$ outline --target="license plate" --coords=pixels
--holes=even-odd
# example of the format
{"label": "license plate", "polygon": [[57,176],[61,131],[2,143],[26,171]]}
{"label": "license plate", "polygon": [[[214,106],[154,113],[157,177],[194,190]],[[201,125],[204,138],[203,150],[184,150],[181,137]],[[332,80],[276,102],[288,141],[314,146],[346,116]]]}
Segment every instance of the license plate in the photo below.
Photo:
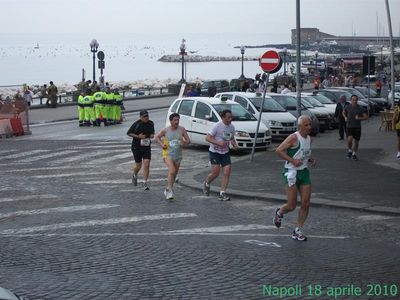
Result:
{"label": "license plate", "polygon": [[256,143],[263,143],[264,141],[264,139],[258,138],[256,139]]}

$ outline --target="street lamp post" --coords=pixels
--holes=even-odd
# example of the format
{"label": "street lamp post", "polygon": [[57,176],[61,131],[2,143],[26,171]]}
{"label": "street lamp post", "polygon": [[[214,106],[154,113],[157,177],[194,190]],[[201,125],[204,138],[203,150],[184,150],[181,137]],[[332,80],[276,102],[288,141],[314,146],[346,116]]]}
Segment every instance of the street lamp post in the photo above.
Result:
{"label": "street lamp post", "polygon": [[186,46],[185,44],[186,40],[184,39],[183,38],[180,46],[180,50],[182,65],[182,72],[181,81],[179,82],[184,83],[185,83],[184,66],[184,57],[186,53]]}
{"label": "street lamp post", "polygon": [[318,66],[317,62],[318,54],[319,54],[317,49],[315,52],[315,76],[317,76],[317,70]]}
{"label": "street lamp post", "polygon": [[286,64],[287,52],[287,48],[284,48],[283,51],[284,63],[283,61],[284,65],[284,71],[283,75],[286,76]]}
{"label": "street lamp post", "polygon": [[95,68],[95,55],[98,50],[99,44],[96,39],[92,39],[91,43],[90,44],[91,51],[93,54],[93,83],[96,79]]}
{"label": "street lamp post", "polygon": [[244,73],[244,56],[246,47],[242,45],[240,48],[241,54],[241,74],[240,78],[243,79],[245,78]]}

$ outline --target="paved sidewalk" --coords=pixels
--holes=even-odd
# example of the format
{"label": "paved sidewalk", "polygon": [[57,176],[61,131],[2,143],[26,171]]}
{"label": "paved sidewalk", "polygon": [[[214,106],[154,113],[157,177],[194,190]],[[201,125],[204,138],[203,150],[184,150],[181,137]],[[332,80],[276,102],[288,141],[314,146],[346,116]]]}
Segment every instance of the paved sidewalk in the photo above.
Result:
{"label": "paved sidewalk", "polygon": [[[359,162],[346,159],[346,145],[344,141],[339,141],[337,130],[330,131],[313,138],[313,155],[319,160],[316,168],[311,169],[311,177],[313,184],[312,203],[328,206],[348,208],[375,212],[400,214],[400,188],[398,183],[400,175],[400,161],[395,158],[396,150],[396,137],[394,132],[379,131],[380,119],[377,115],[368,122],[364,122],[359,154]],[[237,197],[242,197],[275,200],[282,202],[286,200],[282,175],[283,161],[275,154],[274,149],[279,143],[275,143],[267,152],[257,152],[252,163],[249,155],[241,157],[234,155],[231,178],[228,190],[228,194],[232,196],[233,200]],[[181,184],[198,190],[202,189],[202,183],[209,172],[209,167],[185,175],[180,180]],[[212,185],[212,192],[219,192],[220,181],[216,180]]]}

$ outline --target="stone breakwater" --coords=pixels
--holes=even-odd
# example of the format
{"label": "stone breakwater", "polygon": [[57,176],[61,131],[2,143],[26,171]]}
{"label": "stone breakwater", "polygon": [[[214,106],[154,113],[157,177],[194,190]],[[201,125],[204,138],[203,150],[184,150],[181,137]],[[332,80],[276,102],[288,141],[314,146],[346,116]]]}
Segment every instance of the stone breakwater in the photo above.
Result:
{"label": "stone breakwater", "polygon": [[[212,56],[192,55],[185,55],[185,62],[206,62],[227,61],[241,61],[242,58],[237,56]],[[163,62],[181,62],[182,57],[180,56],[182,55],[165,55],[158,59],[158,61]],[[258,57],[247,56],[243,58],[246,61],[256,61],[260,58]]]}

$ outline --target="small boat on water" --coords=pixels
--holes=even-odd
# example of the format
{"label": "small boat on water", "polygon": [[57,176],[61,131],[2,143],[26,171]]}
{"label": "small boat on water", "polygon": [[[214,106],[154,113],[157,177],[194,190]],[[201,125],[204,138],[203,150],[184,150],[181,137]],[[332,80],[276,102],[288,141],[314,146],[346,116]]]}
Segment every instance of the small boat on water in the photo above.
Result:
{"label": "small boat on water", "polygon": [[34,49],[39,49],[39,43],[37,42],[36,47],[35,45]]}

